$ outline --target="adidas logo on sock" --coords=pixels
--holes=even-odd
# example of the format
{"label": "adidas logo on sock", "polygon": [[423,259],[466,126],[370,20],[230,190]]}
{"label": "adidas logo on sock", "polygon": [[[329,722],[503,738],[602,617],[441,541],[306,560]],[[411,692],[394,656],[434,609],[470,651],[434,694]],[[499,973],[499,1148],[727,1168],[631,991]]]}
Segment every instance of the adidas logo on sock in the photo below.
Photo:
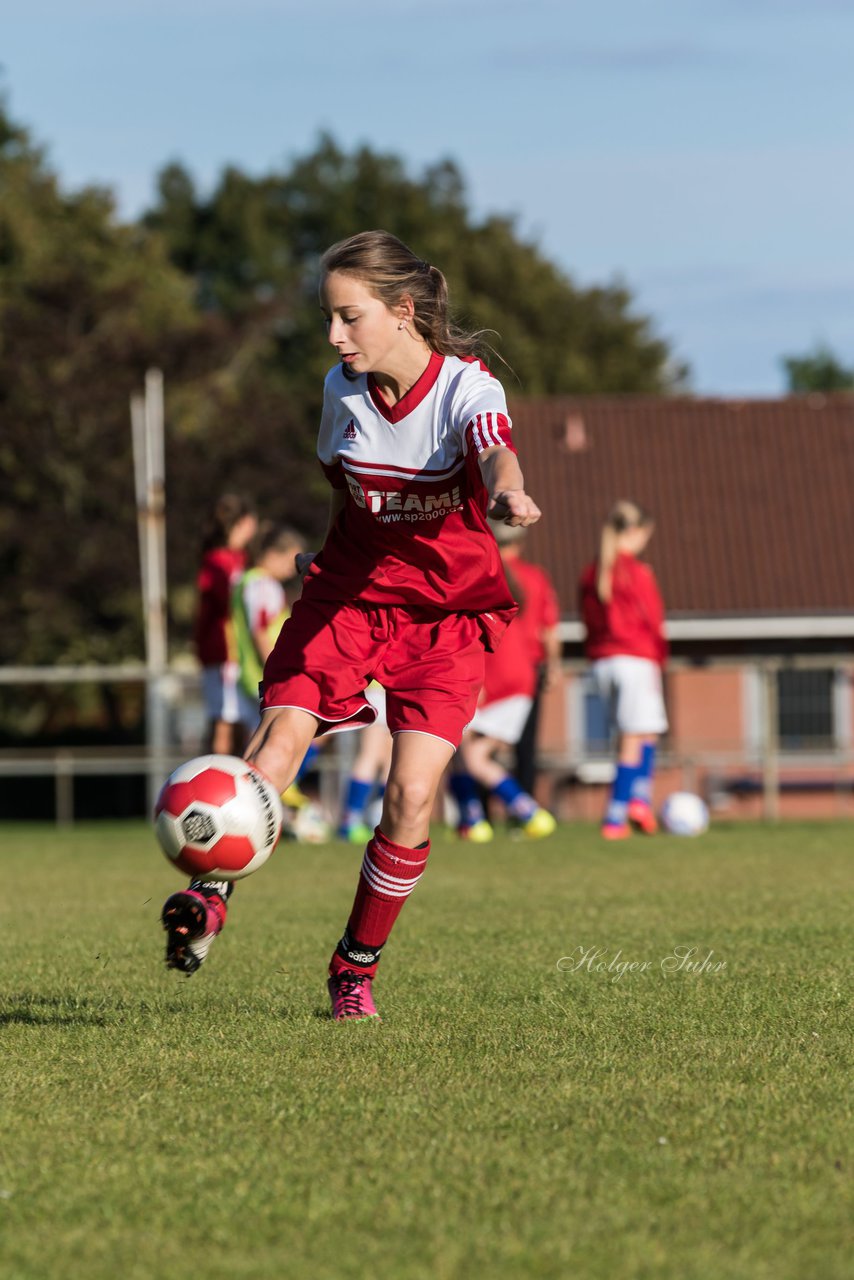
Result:
{"label": "adidas logo on sock", "polygon": [[370,948],[355,939],[351,939],[346,930],[336,949],[338,955],[349,963],[364,966],[372,966],[378,962],[383,948],[382,945],[375,948]]}

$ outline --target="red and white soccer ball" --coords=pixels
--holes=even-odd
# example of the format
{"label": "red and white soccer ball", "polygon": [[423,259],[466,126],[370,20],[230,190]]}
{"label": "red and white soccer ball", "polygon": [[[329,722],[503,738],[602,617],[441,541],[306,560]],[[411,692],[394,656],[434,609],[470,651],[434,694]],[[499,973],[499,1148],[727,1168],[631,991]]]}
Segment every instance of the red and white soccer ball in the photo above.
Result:
{"label": "red and white soccer ball", "polygon": [[276,788],[264,775],[243,759],[227,755],[205,755],[191,760],[180,766],[166,781],[155,806],[155,829],[160,844],[167,857],[176,867],[195,878],[236,881],[254,872],[268,859],[280,836],[283,817],[282,805]]}
{"label": "red and white soccer ball", "polygon": [[709,811],[703,800],[697,795],[687,792],[673,792],[665,799],[660,812],[661,823],[665,830],[673,835],[694,837],[704,833],[709,827]]}

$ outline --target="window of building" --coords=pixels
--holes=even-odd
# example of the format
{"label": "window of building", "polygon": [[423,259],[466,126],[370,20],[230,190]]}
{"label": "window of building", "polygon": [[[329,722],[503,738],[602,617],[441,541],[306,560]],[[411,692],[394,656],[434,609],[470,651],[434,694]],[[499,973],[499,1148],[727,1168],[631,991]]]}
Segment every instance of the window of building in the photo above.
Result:
{"label": "window of building", "polygon": [[836,740],[834,706],[834,693],[836,674],[833,669],[785,669],[778,672],[777,686],[778,700],[778,731],[781,749],[791,751],[832,749]]}

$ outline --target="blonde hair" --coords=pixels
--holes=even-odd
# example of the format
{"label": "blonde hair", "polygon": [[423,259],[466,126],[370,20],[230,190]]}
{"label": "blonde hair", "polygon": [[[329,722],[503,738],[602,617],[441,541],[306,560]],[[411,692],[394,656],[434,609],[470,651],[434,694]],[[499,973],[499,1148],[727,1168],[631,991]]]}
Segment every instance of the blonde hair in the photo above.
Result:
{"label": "blonde hair", "polygon": [[633,500],[621,499],[615,503],[608,515],[601,531],[596,586],[600,601],[606,604],[610,602],[612,593],[613,568],[617,555],[620,536],[628,530],[647,526],[652,523],[652,515]]}
{"label": "blonde hair", "polygon": [[433,351],[443,355],[471,356],[486,348],[482,335],[489,331],[466,332],[454,325],[450,319],[448,287],[443,273],[436,267],[421,259],[398,238],[382,229],[362,232],[334,244],[322,256],[320,266],[322,278],[335,271],[359,278],[390,310],[398,305],[404,295],[410,295],[414,305],[413,325]]}

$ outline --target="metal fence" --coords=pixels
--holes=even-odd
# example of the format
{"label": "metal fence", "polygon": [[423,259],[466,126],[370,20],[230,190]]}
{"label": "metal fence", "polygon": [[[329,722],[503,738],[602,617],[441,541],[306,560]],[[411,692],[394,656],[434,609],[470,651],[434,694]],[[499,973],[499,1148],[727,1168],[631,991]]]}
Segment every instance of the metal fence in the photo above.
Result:
{"label": "metal fence", "polygon": [[[675,787],[702,792],[714,810],[725,812],[734,798],[753,796],[763,818],[774,820],[783,814],[785,796],[794,792],[827,796],[827,813],[839,811],[838,798],[853,793],[852,665],[830,655],[824,658],[769,658],[704,662],[701,673],[738,670],[740,736],[728,742],[702,730],[702,708],[690,712],[697,725],[687,733],[676,727],[660,744],[660,766]],[[0,778],[42,778],[50,780],[44,817],[66,826],[76,820],[78,782],[88,778],[145,778],[145,799],[139,803],[139,817],[150,812],[163,781],[179,763],[199,753],[204,721],[198,673],[175,667],[156,677],[141,665],[0,668],[0,695],[4,685],[144,682],[147,708],[158,707],[157,737],[146,746],[93,748],[73,745],[50,749],[0,750]],[[586,681],[586,664],[576,658],[564,662],[565,688],[555,696],[563,700],[563,729],[539,751],[539,763],[550,797],[559,808],[561,788],[600,788],[610,780],[614,752],[600,708]],[[316,762],[321,805],[334,817],[354,749],[352,734],[338,735]],[[690,702],[692,663],[674,661],[669,679],[681,683],[679,697]]]}
{"label": "metal fence", "polygon": [[[136,816],[149,816],[165,779],[181,763],[199,754],[206,721],[199,672],[177,665],[155,675],[141,663],[133,664],[0,668],[0,697],[4,686],[112,684],[144,684],[148,739],[144,746],[105,746],[65,745],[57,747],[0,749],[0,779],[48,779],[51,808],[40,815],[63,826],[74,824],[79,808],[75,783],[88,778],[145,780]],[[336,752],[325,752],[313,766],[319,778],[320,802],[329,813],[337,809],[342,778],[353,756],[353,744],[344,741]],[[156,723],[151,733],[152,707]],[[0,810],[0,820],[9,817]]]}

